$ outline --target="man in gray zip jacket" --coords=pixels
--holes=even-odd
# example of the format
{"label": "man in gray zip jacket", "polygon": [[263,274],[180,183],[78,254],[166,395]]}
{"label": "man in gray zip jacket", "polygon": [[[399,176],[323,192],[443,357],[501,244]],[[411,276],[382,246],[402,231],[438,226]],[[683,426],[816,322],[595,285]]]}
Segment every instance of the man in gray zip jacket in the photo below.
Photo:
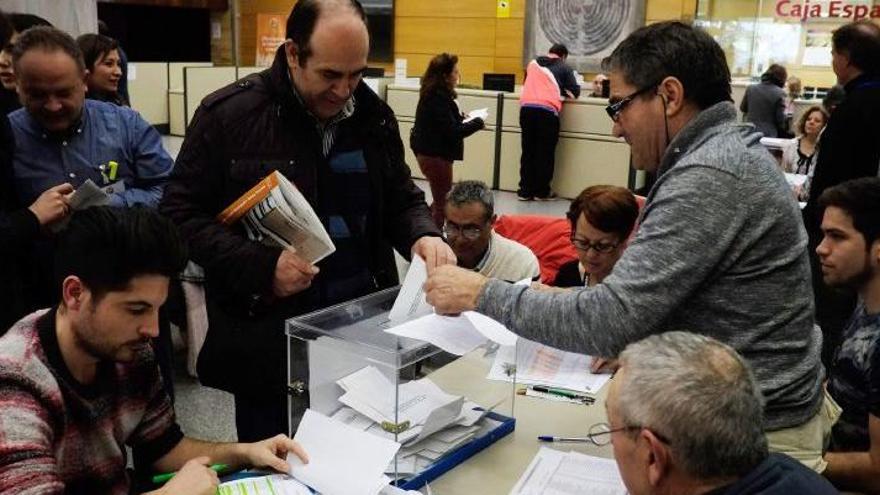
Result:
{"label": "man in gray zip jacket", "polygon": [[603,64],[610,71],[611,95],[608,112],[614,121],[614,133],[630,143],[634,168],[657,172],[658,179],[647,197],[638,233],[605,281],[596,287],[562,293],[541,291],[487,279],[449,266],[436,270],[427,282],[428,300],[440,312],[451,313],[474,309],[503,323],[520,336],[565,350],[605,357],[615,357],[626,345],[653,334],[682,329],[710,336],[735,347],[753,367],[766,403],[764,418],[771,450],[785,452],[820,472],[825,466],[820,454],[839,409],[829,400],[823,400],[822,383],[825,374],[819,359],[821,334],[815,325],[806,236],[798,208],[783,176],[750,124],[736,124],[736,112],[730,97],[730,76],[723,51],[707,33],[675,21],[642,27],[623,41]]}

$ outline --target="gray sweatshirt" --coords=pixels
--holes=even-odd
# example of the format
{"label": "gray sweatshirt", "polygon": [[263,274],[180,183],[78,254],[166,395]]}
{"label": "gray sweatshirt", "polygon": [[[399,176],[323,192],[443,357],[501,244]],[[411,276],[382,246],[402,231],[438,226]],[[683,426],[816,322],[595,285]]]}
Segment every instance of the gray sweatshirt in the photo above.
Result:
{"label": "gray sweatshirt", "polygon": [[674,137],[658,168],[658,179],[647,198],[638,233],[601,285],[568,293],[541,292],[494,280],[488,282],[478,299],[477,310],[500,321],[520,336],[568,351],[603,356],[615,356],[628,344],[652,334],[673,330],[686,330],[711,336],[736,348],[752,366],[765,398],[765,429],[774,430],[801,425],[817,413],[824,370],[819,359],[822,335],[813,322],[814,310],[806,236],[798,207],[778,166],[759,142],[760,135],[749,125],[737,124],[734,105],[721,102],[701,112]]}

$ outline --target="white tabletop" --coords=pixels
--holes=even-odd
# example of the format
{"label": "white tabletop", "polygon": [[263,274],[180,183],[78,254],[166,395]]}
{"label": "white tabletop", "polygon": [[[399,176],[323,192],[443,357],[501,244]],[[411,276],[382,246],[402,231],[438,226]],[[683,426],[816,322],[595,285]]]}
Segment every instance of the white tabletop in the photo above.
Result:
{"label": "white tabletop", "polygon": [[[430,483],[431,492],[436,495],[476,493],[487,494],[508,494],[541,446],[551,446],[564,451],[573,450],[587,454],[610,458],[614,457],[610,445],[601,447],[588,443],[547,444],[537,441],[537,435],[584,436],[593,424],[606,421],[604,402],[609,385],[599,391],[595,405],[588,406],[550,401],[540,398],[517,396],[513,403],[513,415],[516,419],[516,426],[513,432]],[[464,395],[481,404],[490,405],[498,401],[501,394],[513,395],[511,385],[486,379],[492,361],[491,357],[483,357],[483,351],[479,349],[430,374],[430,378],[448,393]],[[510,414],[510,398],[496,409],[501,414]]]}

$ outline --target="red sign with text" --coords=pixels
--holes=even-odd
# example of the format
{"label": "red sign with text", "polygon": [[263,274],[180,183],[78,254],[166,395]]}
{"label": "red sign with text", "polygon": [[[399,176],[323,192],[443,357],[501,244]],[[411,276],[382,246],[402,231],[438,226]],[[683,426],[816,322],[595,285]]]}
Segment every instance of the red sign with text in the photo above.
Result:
{"label": "red sign with text", "polygon": [[776,17],[806,21],[813,18],[837,18],[845,20],[876,19],[880,18],[880,5],[869,5],[838,0],[823,2],[812,2],[808,0],[799,1],[793,0],[777,0],[775,9]]}

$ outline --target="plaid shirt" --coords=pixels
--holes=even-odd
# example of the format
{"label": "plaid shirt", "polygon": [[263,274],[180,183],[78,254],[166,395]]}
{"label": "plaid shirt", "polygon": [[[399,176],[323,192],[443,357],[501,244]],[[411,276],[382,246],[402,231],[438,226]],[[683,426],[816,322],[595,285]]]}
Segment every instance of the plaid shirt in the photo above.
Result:
{"label": "plaid shirt", "polygon": [[151,350],[147,349],[130,363],[100,362],[94,383],[86,385],[77,382],[64,364],[55,333],[55,310],[45,310],[33,314],[20,321],[0,339],[0,493],[31,494],[81,493],[122,495],[128,493],[130,484],[126,471],[126,445],[131,446],[138,461],[150,465],[173,448],[182,438],[169,398],[162,389],[158,370]]}

